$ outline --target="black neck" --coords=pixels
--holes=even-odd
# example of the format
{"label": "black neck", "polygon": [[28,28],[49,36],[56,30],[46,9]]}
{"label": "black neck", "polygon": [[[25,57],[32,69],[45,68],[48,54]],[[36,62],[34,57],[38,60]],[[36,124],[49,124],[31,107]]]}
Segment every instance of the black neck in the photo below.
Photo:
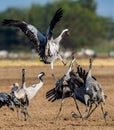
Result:
{"label": "black neck", "polygon": [[25,69],[22,69],[22,87],[25,81]]}
{"label": "black neck", "polygon": [[43,76],[39,77],[39,80],[43,82],[42,77]]}

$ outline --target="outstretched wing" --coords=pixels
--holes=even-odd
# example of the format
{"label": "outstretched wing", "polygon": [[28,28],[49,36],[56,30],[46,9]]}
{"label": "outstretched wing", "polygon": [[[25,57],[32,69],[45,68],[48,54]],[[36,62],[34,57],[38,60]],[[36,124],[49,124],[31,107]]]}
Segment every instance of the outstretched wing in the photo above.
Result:
{"label": "outstretched wing", "polygon": [[52,31],[56,24],[56,23],[60,21],[63,14],[63,10],[60,8],[59,8],[54,15],[50,23],[46,32],[46,36],[47,38],[52,36]]}
{"label": "outstretched wing", "polygon": [[38,53],[39,51],[39,44],[44,42],[45,38],[46,37],[33,26],[34,25],[29,24],[24,21],[14,20],[8,19],[4,19],[2,23],[3,26],[10,26],[19,27],[24,33],[28,38],[31,42],[32,41],[34,46],[37,51]]}

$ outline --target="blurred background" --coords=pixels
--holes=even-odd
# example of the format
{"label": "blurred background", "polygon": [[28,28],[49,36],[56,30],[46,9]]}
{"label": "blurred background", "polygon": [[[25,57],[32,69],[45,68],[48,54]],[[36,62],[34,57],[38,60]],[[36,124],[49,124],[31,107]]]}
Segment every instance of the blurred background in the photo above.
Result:
{"label": "blurred background", "polygon": [[3,19],[14,19],[23,20],[36,26],[40,31],[45,33],[50,21],[54,14],[57,9],[61,7],[64,11],[62,20],[57,24],[53,31],[54,37],[58,36],[61,31],[65,28],[69,28],[70,32],[70,37],[65,38],[63,42],[62,40],[61,47],[61,54],[62,54],[64,58],[68,58],[71,54],[72,52],[76,53],[77,56],[81,57],[85,56],[85,57],[89,56],[98,57],[114,57],[114,9],[113,4],[114,6],[114,0],[26,0],[28,1],[20,0],[0,0],[0,58],[10,58],[14,59],[19,58],[34,58],[36,55],[33,47],[29,40],[26,37],[19,29],[14,28],[2,27],[1,23]]}

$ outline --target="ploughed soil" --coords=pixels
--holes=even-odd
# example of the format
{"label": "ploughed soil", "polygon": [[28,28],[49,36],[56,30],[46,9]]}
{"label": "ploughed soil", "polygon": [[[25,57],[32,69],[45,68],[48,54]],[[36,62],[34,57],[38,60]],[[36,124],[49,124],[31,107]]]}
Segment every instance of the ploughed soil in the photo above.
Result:
{"label": "ploughed soil", "polygon": [[[36,96],[31,100],[30,105],[28,110],[31,117],[26,121],[22,120],[18,120],[17,117],[16,108],[14,112],[10,110],[5,106],[1,108],[0,109],[0,130],[31,130],[99,130],[114,130],[114,66],[94,66],[93,64],[92,73],[96,78],[102,85],[104,91],[107,96],[106,105],[105,103],[104,109],[108,112],[107,125],[104,121],[100,106],[94,111],[94,112],[87,120],[75,119],[71,116],[71,112],[74,111],[77,113],[74,102],[72,98],[67,98],[64,103],[63,108],[58,119],[56,121],[56,117],[62,100],[58,100],[52,103],[47,100],[45,96],[46,92],[52,88],[53,88],[55,84],[55,80],[53,79],[51,75],[50,67],[49,65],[41,66],[32,66],[28,65],[30,66],[20,66],[0,67],[0,92],[5,92],[10,93],[12,83],[19,82],[17,83],[21,84],[21,72],[22,68],[26,68],[26,85],[29,86],[35,83],[38,83],[37,77],[38,73],[44,71],[46,75],[43,79],[44,83],[43,87],[39,90]],[[57,78],[60,78],[66,71],[68,67],[68,66],[57,65],[54,67],[55,73]],[[79,107],[82,113],[84,112],[85,108],[85,106],[79,102],[78,103]],[[88,70],[88,66],[84,66],[82,67]]]}

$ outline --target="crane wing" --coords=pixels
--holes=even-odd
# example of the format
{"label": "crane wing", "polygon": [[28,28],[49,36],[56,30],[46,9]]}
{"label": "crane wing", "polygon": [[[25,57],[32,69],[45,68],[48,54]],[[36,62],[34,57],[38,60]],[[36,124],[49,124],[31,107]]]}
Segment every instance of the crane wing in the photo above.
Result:
{"label": "crane wing", "polygon": [[28,38],[31,42],[32,41],[34,46],[37,51],[38,53],[39,51],[39,47],[40,43],[44,43],[45,37],[45,36],[32,25],[27,23],[24,21],[14,20],[8,19],[4,19],[2,23],[3,26],[12,26],[20,28]]}
{"label": "crane wing", "polygon": [[46,37],[50,36],[48,37],[52,36],[52,31],[58,21],[59,22],[61,20],[63,13],[63,11],[60,7],[55,13],[47,29],[46,33]]}

